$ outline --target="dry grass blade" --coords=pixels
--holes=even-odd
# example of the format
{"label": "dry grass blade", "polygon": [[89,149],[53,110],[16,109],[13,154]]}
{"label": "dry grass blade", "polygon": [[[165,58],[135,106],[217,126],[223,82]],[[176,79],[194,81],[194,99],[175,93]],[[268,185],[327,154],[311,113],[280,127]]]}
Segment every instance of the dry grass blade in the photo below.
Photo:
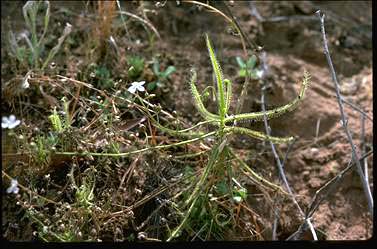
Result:
{"label": "dry grass blade", "polygon": [[156,35],[160,40],[161,38],[161,37],[159,33],[155,27],[148,21],[142,18],[137,15],[134,14],[127,11],[122,10],[122,11],[117,12],[122,15],[123,14],[131,17],[136,19],[141,22],[147,25]]}

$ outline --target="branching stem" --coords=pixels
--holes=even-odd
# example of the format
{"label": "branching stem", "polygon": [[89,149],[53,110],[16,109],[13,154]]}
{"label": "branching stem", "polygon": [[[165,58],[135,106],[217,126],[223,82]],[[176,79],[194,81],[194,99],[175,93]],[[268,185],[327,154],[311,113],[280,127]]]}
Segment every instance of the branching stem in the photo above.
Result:
{"label": "branching stem", "polygon": [[357,154],[355,145],[353,142],[352,137],[347,125],[347,119],[346,114],[344,110],[342,98],[340,91],[337,77],[332,61],[328,46],[325,30],[324,21],[325,15],[320,13],[322,12],[319,9],[316,14],[320,20],[324,51],[329,68],[333,81],[336,93],[336,95],[339,107],[340,114],[341,116],[342,126],[346,134],[348,140],[351,146],[352,154],[352,160],[354,161],[356,169],[359,175],[368,204],[370,213],[373,220],[373,199],[371,191],[367,181],[364,176],[363,170]]}

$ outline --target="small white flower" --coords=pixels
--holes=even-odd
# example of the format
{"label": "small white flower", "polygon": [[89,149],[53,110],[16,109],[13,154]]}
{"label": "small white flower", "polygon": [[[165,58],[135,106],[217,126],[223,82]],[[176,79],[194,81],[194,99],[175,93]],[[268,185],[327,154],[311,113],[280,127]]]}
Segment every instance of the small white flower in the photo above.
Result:
{"label": "small white flower", "polygon": [[234,196],[233,199],[236,203],[240,203],[242,200],[243,199],[239,196]]}
{"label": "small white flower", "polygon": [[11,186],[9,188],[8,187],[6,191],[8,194],[11,193],[17,194],[19,191],[18,185],[18,181],[16,179],[12,179],[11,182]]}
{"label": "small white flower", "polygon": [[144,90],[145,92],[145,89],[143,85],[145,84],[145,81],[142,81],[138,82],[133,82],[131,86],[128,89],[129,92],[134,93],[137,91],[143,92]]}
{"label": "small white flower", "polygon": [[13,115],[10,115],[8,119],[8,117],[2,117],[2,123],[1,125],[3,129],[8,128],[8,129],[12,129],[19,125],[21,121],[16,119],[17,118]]}
{"label": "small white flower", "polygon": [[256,71],[256,75],[260,80],[262,78],[264,74],[264,70],[258,70]]}

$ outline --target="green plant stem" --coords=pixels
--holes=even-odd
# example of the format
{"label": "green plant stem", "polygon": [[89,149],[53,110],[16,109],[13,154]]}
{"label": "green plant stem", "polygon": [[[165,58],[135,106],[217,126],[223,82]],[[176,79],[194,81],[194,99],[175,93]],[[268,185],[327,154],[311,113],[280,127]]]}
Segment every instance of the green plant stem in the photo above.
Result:
{"label": "green plant stem", "polygon": [[186,205],[191,203],[190,207],[186,213],[184,218],[178,227],[173,231],[171,235],[167,240],[168,241],[169,241],[175,237],[182,228],[187,221],[193,209],[200,194],[199,191],[203,185],[209,174],[219,157],[219,156],[223,150],[225,145],[226,139],[216,145],[212,153],[209,161],[199,181],[196,185],[194,190],[190,196],[185,202]]}
{"label": "green plant stem", "polygon": [[193,201],[184,218],[178,227],[173,231],[171,235],[167,240],[167,242],[171,241],[178,233],[183,227],[187,221],[189,217],[190,214],[195,206],[196,202],[198,198],[198,196],[197,196],[194,201]]}
{"label": "green plant stem", "polygon": [[301,88],[299,94],[294,100],[287,104],[283,106],[264,112],[257,112],[232,115],[226,118],[225,119],[225,123],[227,123],[236,121],[246,120],[263,121],[264,119],[264,115],[266,115],[266,118],[269,119],[278,117],[285,113],[289,112],[297,108],[298,104],[304,99],[306,90],[308,88],[310,81],[310,74],[306,71],[305,71],[301,86]]}
{"label": "green plant stem", "polygon": [[248,129],[246,128],[233,126],[231,127],[225,127],[224,130],[225,133],[236,133],[248,135],[255,138],[266,141],[270,141],[274,143],[285,143],[289,142],[295,138],[293,137],[289,137],[285,138],[275,137],[263,134],[263,133]]}
{"label": "green plant stem", "polygon": [[207,150],[203,150],[205,151],[196,152],[198,153],[187,154],[175,156],[172,158],[177,159],[190,158],[199,156],[207,153],[209,151]]}
{"label": "green plant stem", "polygon": [[105,153],[85,152],[56,152],[53,154],[60,155],[83,156],[94,156],[115,157],[121,157],[139,153],[151,150],[160,149],[164,149],[182,145],[194,142],[216,134],[216,131],[213,131],[202,136],[172,144],[166,145],[160,145],[156,146],[128,152],[120,153]]}
{"label": "green plant stem", "polygon": [[188,199],[185,201],[186,205],[190,203],[195,196],[199,191],[204,182],[207,178],[209,173],[212,169],[216,162],[219,157],[219,156],[223,149],[223,145],[224,141],[220,144],[215,146],[215,148],[213,148],[213,151],[210,157],[210,159],[201,177],[194,190]]}
{"label": "green plant stem", "polygon": [[279,186],[273,183],[272,183],[261,176],[259,175],[254,171],[239,157],[229,148],[229,151],[231,155],[235,158],[246,171],[251,174],[251,178],[256,182],[254,183],[260,183],[266,187],[282,193],[285,195],[289,196],[290,195]]}

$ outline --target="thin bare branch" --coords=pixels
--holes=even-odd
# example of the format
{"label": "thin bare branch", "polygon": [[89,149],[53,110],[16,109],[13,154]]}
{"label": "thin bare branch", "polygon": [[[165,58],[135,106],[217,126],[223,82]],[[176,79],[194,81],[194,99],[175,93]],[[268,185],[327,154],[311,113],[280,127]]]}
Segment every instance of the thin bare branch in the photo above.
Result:
{"label": "thin bare branch", "polygon": [[145,24],[154,32],[159,39],[161,39],[161,37],[159,33],[155,27],[148,21],[134,14],[127,11],[123,11],[125,10],[121,11],[118,11],[118,13],[122,15],[123,14],[131,17],[136,19]]}
{"label": "thin bare branch", "polygon": [[[275,147],[273,143],[270,140],[270,145],[274,156],[278,167],[279,173],[287,190],[290,195],[292,200],[296,206],[300,213],[303,219],[305,216],[305,214],[298,203],[289,184],[284,171],[283,166],[278,155]],[[309,227],[312,233],[313,237],[314,240],[318,240],[316,233],[310,220],[305,218],[305,222]],[[266,111],[265,104],[265,96],[264,92],[266,87],[262,87],[261,99],[262,111],[264,112]],[[266,131],[266,134],[269,135],[271,134],[271,130],[268,124],[266,115],[264,115],[264,123]]]}
{"label": "thin bare branch", "polygon": [[325,30],[324,22],[325,14],[322,15],[319,9],[316,14],[320,20],[321,24],[321,30],[323,42],[324,52],[326,59],[328,63],[331,75],[333,80],[337,98],[341,117],[342,125],[345,131],[348,140],[351,146],[352,152],[352,159],[355,163],[355,166],[362,182],[364,192],[368,202],[369,211],[373,219],[373,199],[370,188],[367,181],[365,179],[361,164],[359,160],[356,152],[356,148],[349,130],[347,126],[347,119],[346,114],[344,111],[342,97],[339,89],[339,85],[335,70],[332,62],[329,50]]}
{"label": "thin bare branch", "polygon": [[[363,115],[361,115],[361,150],[364,155],[366,152],[365,132],[365,116]],[[365,157],[362,161],[364,168],[364,174],[365,180],[369,187],[369,182],[368,165],[367,160]]]}
{"label": "thin bare branch", "polygon": [[[340,172],[334,177],[324,184],[321,188],[317,190],[306,212],[306,219],[310,219],[314,216],[313,215],[319,206],[336,188],[347,172],[354,168],[354,164],[356,164],[351,159],[347,167]],[[298,229],[297,231],[287,238],[287,240],[294,240],[296,239],[307,230],[308,226],[306,226],[304,222]],[[373,154],[373,150],[371,150],[363,155],[360,159],[360,162],[367,159],[369,156]]]}
{"label": "thin bare branch", "polygon": [[360,113],[371,121],[373,122],[373,118],[371,117],[364,111],[359,107],[351,102],[347,100],[343,97],[341,99],[344,103],[348,105],[352,108]]}

